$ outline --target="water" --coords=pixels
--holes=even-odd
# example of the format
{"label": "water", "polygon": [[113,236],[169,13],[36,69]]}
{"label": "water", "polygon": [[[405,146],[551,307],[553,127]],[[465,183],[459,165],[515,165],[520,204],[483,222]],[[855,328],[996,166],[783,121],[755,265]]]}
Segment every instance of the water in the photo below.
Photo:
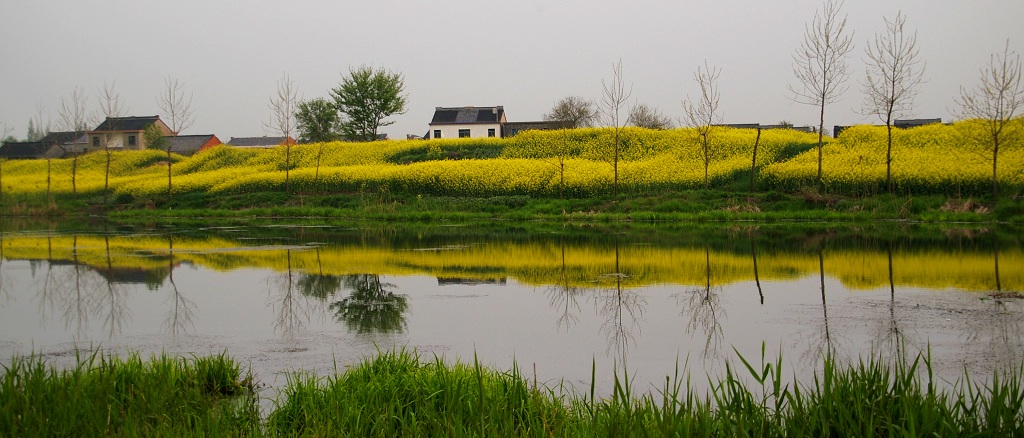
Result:
{"label": "water", "polygon": [[257,224],[244,222],[214,226],[187,225],[6,227],[0,245],[0,362],[36,351],[59,365],[73,362],[76,352],[206,354],[225,351],[252,369],[258,380],[272,389],[282,386],[288,372],[309,371],[323,375],[344,368],[381,349],[415,349],[423,356],[482,363],[506,371],[516,362],[525,376],[550,385],[565,383],[588,392],[593,366],[598,394],[609,393],[614,369],[627,369],[637,391],[657,389],[678,365],[691,375],[693,387],[706,390],[708,376],[721,376],[725,361],[736,363],[736,353],[758,362],[764,344],[769,361],[781,350],[789,371],[799,377],[811,374],[827,349],[846,359],[931,350],[933,366],[941,379],[954,380],[966,369],[975,376],[990,376],[993,370],[1019,366],[1024,355],[1023,302],[1015,294],[1024,289],[1024,255],[1016,229],[925,229],[903,225],[862,230],[841,226],[715,226],[626,224],[599,226],[477,224],[460,226],[352,224]]}

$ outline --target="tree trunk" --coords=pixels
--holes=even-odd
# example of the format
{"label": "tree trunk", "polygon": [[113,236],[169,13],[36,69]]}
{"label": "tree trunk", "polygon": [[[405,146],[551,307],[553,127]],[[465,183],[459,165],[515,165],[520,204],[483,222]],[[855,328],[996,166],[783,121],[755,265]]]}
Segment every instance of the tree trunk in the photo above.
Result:
{"label": "tree trunk", "polygon": [[761,135],[761,129],[762,128],[758,127],[755,142],[753,149],[752,160],[751,172],[750,183],[750,193],[753,194],[755,187],[756,163],[757,152],[759,144],[759,140]]}
{"label": "tree trunk", "polygon": [[823,191],[822,173],[823,161],[823,136],[824,110],[825,106],[823,97],[822,103],[820,108],[818,136],[817,159],[817,172],[816,183],[819,190]]}

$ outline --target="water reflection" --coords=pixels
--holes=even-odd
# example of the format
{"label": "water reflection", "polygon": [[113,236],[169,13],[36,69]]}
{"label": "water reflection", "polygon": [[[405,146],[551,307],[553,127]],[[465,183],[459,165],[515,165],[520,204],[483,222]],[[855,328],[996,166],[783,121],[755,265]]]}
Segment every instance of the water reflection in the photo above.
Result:
{"label": "water reflection", "polygon": [[348,296],[331,304],[330,308],[334,313],[336,320],[344,323],[351,332],[362,334],[371,333],[378,333],[403,332],[406,327],[405,313],[408,307],[408,297],[402,294],[398,294],[394,292],[395,285],[381,281],[379,275],[373,274],[344,275],[341,279],[341,284],[351,292]]}
{"label": "water reflection", "polygon": [[702,352],[704,358],[714,357],[718,355],[720,345],[724,339],[724,335],[721,320],[726,317],[724,308],[721,307],[720,295],[723,288],[713,278],[709,248],[705,247],[704,267],[705,277],[703,284],[691,288],[685,292],[676,295],[677,301],[682,308],[681,315],[689,320],[686,326],[686,333],[691,336],[700,331],[704,337],[704,344]]}
{"label": "water reflection", "polygon": [[170,307],[167,319],[164,324],[167,332],[174,336],[185,333],[191,332],[194,328],[193,318],[197,307],[196,303],[185,296],[179,288],[174,279],[175,259],[173,243],[173,236],[169,235],[167,238],[168,242],[168,254],[167,258],[168,268],[168,282],[170,286],[168,301],[170,301]]}
{"label": "water reflection", "polygon": [[[777,336],[796,361],[814,365],[827,350],[843,355],[866,350],[891,356],[936,345],[961,362],[1010,363],[1024,355],[1023,303],[1015,292],[1024,288],[1024,252],[1018,231],[962,233],[896,231],[869,236],[847,228],[799,230],[766,226],[731,229],[665,230],[655,227],[636,230],[575,229],[570,226],[542,233],[519,229],[504,231],[423,227],[415,229],[332,227],[257,227],[100,230],[66,233],[49,230],[0,232],[0,334],[0,346],[35,343],[35,333],[15,336],[8,319],[60,337],[99,342],[149,336],[148,342],[256,338],[290,344],[320,336],[339,345],[397,339],[444,350],[461,341],[468,350],[484,343],[529,355],[532,348],[545,348],[624,363],[637,357],[699,355],[709,364],[731,355],[731,348],[754,338]],[[246,328],[228,334],[212,321]]]}
{"label": "water reflection", "polygon": [[598,289],[597,293],[593,295],[597,312],[603,319],[600,330],[606,337],[608,346],[606,351],[619,359],[621,364],[626,365],[627,354],[631,345],[636,343],[636,335],[641,329],[639,318],[642,316],[646,302],[643,296],[639,294],[637,290],[624,284],[630,280],[631,276],[622,271],[620,260],[621,256],[619,240],[615,238],[614,247],[614,270],[610,273],[601,274],[596,281]]}

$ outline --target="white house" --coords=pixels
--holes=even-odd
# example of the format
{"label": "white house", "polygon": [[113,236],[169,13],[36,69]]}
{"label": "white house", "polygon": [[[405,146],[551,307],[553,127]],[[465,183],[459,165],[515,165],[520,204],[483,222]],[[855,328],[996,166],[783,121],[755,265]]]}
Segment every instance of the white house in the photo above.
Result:
{"label": "white house", "polygon": [[431,139],[442,138],[469,138],[502,137],[502,127],[506,121],[504,110],[502,106],[488,107],[436,107],[427,138]]}

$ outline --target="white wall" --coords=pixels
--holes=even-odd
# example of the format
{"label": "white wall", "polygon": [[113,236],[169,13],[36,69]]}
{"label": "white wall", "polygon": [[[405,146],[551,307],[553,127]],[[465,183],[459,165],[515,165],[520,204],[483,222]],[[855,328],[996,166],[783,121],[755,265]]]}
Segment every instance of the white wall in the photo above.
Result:
{"label": "white wall", "polygon": [[434,130],[441,130],[441,138],[446,139],[459,138],[458,133],[460,129],[470,129],[470,138],[484,138],[488,137],[488,129],[494,129],[496,138],[501,137],[501,125],[497,123],[492,124],[477,124],[455,125],[438,125],[430,126],[429,138],[434,138]]}

